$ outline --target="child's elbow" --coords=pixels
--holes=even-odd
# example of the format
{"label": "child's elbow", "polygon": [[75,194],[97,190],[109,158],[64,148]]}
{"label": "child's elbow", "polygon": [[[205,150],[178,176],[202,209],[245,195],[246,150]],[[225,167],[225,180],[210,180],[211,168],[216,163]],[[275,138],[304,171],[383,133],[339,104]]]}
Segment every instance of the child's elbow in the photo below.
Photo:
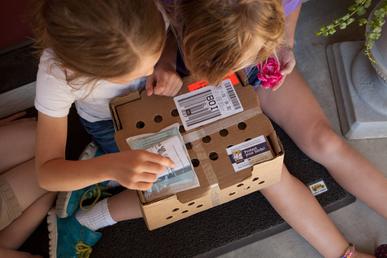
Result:
{"label": "child's elbow", "polygon": [[50,181],[48,177],[47,177],[45,172],[44,167],[40,166],[37,166],[36,169],[37,180],[39,187],[47,191],[54,191],[54,189],[52,189],[52,187],[49,181]]}

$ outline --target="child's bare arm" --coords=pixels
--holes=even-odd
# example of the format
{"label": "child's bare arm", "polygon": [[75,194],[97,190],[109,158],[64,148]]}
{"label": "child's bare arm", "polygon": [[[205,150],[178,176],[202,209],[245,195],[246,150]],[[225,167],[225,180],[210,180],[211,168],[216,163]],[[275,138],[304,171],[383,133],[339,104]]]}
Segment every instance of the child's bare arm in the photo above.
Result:
{"label": "child's bare arm", "polygon": [[67,117],[61,118],[53,118],[39,113],[37,132],[36,169],[39,182],[42,188],[52,191],[72,191],[100,182],[108,180],[116,180],[122,185],[130,189],[143,190],[150,188],[156,179],[158,174],[162,173],[165,167],[172,167],[173,163],[170,159],[151,153],[144,151],[129,151],[118,153],[105,155],[90,160],[74,161],[65,160],[65,151],[67,131]]}
{"label": "child's bare arm", "polygon": [[283,78],[273,90],[275,91],[281,87],[287,75],[288,75],[294,70],[296,63],[295,55],[293,51],[295,39],[294,40],[296,27],[301,7],[301,4],[297,9],[293,11],[290,15],[285,18],[285,32],[283,45],[282,43],[277,50],[277,55],[281,64],[281,71]]}
{"label": "child's bare arm", "polygon": [[169,31],[162,55],[161,55],[160,59],[155,67],[154,72],[151,76],[148,77],[146,85],[147,95],[149,96],[153,94],[160,95],[169,96],[173,96],[177,94],[181,88],[183,83],[180,77],[176,71],[177,45],[175,37],[173,33]]}
{"label": "child's bare arm", "polygon": [[290,15],[285,18],[285,43],[291,47],[292,49],[294,46],[294,40],[297,23],[299,16],[301,8],[301,4],[297,9],[293,11]]}

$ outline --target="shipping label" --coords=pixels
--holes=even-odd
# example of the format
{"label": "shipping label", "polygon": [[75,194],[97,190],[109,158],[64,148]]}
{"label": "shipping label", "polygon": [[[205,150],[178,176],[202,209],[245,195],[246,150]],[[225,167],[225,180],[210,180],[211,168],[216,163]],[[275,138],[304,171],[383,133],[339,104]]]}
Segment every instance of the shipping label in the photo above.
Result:
{"label": "shipping label", "polygon": [[226,79],[218,86],[208,86],[195,91],[183,94],[175,97],[174,100],[184,127],[186,131],[199,127],[230,116],[243,111],[243,108],[231,81],[230,79]]}

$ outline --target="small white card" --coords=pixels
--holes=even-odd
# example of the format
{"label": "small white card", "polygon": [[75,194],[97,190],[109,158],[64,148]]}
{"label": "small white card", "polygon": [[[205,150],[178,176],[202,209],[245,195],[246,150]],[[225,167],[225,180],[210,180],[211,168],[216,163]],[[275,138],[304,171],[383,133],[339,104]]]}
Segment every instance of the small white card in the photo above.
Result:
{"label": "small white card", "polygon": [[186,152],[183,148],[182,142],[180,140],[178,136],[174,136],[172,137],[167,139],[147,149],[147,151],[163,156],[168,157],[175,163],[176,167],[172,169],[170,168],[166,168],[164,172],[157,177],[161,177],[173,172],[173,171],[177,171],[182,169],[185,167],[189,167],[191,164],[187,157]]}
{"label": "small white card", "polygon": [[184,127],[186,131],[199,127],[230,116],[243,111],[243,108],[230,79],[226,79],[218,86],[209,86],[187,93],[175,97],[174,100]]}
{"label": "small white card", "polygon": [[267,156],[272,155],[270,148],[264,136],[257,137],[226,149],[226,151],[231,162],[235,172],[238,172],[242,170],[253,166],[258,163],[262,162],[263,156]]}

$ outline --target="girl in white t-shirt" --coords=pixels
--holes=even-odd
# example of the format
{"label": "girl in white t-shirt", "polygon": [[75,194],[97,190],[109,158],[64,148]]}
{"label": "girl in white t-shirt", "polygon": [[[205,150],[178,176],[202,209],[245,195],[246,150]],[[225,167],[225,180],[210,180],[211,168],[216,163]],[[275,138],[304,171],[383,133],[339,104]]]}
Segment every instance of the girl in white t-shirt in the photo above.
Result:
{"label": "girl in white t-shirt", "polygon": [[[113,129],[108,104],[111,99],[146,85],[146,76],[151,75],[164,47],[166,35],[165,23],[161,14],[152,0],[111,0],[107,1],[85,0],[44,1],[38,1],[34,16],[34,27],[38,46],[42,51],[37,78],[37,85],[35,105],[38,111],[36,166],[38,180],[41,187],[50,191],[70,192],[56,203],[58,219],[52,211],[49,216],[50,246],[50,257],[73,257],[91,254],[91,247],[101,238],[101,233],[93,231],[106,226],[124,220],[140,217],[141,213],[134,190],[147,190],[166,167],[174,167],[173,163],[170,159],[144,151],[128,151],[116,153],[117,149],[113,137]],[[90,160],[70,161],[65,159],[65,151],[69,109],[74,102],[82,122],[98,146],[107,154]],[[98,202],[90,209],[77,211],[80,205],[80,199],[99,196],[104,189],[112,185],[111,181],[130,189]],[[170,79],[163,85],[157,82],[157,75],[153,74],[147,88],[148,94],[175,95],[182,85],[181,80]],[[167,70],[174,70],[166,62],[157,64]]]}

